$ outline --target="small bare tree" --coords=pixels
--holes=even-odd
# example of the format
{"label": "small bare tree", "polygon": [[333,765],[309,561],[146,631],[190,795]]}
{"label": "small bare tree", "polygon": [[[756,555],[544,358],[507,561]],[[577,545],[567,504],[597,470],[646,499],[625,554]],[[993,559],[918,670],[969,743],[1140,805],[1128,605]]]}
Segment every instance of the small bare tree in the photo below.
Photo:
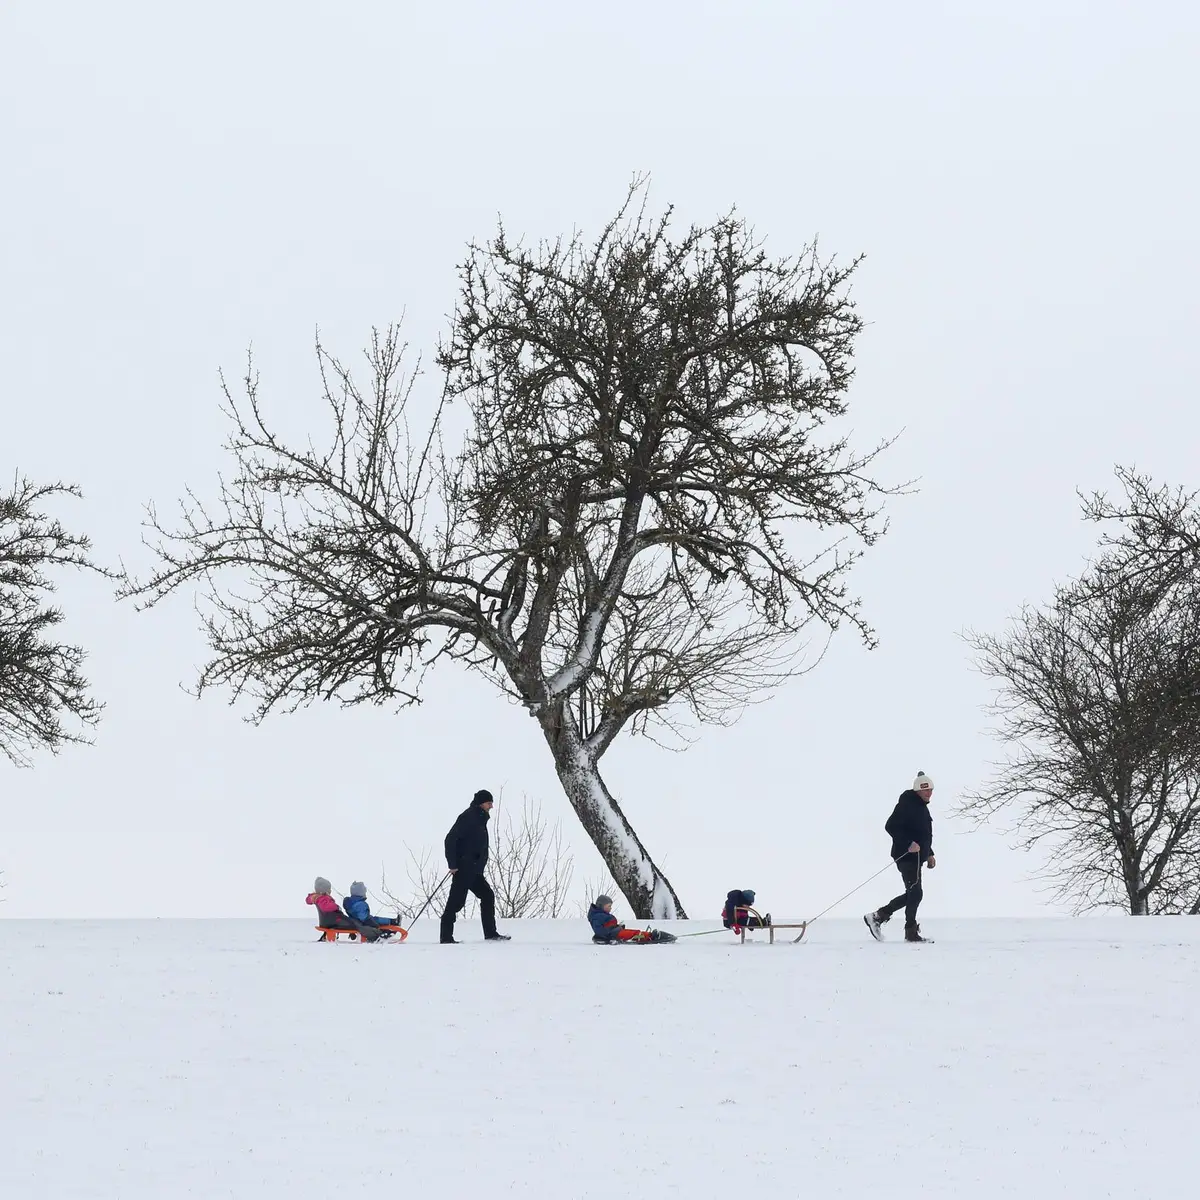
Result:
{"label": "small bare tree", "polygon": [[[504,805],[497,807],[491,823],[490,852],[486,874],[495,892],[497,913],[499,918],[559,918],[564,914],[573,874],[573,857],[565,843],[559,821],[549,825],[540,806],[525,798],[515,819]],[[446,870],[440,853],[428,849],[417,852],[408,849],[409,896],[405,899],[388,890],[386,868],[383,873],[382,894],[401,911],[413,915],[445,880]],[[477,901],[471,896],[463,912],[468,920],[476,914]]]}
{"label": "small bare tree", "polygon": [[428,848],[418,851],[405,846],[407,860],[405,869],[407,888],[401,893],[395,892],[389,883],[386,863],[381,866],[380,896],[398,912],[410,918],[422,910],[431,897],[435,897],[429,908],[433,908],[437,903],[435,894],[446,881],[447,872],[438,855]]}
{"label": "small bare tree", "polygon": [[502,805],[497,811],[498,820],[493,824],[492,845],[487,874],[496,896],[497,915],[502,918],[557,918],[563,916],[573,874],[573,857],[564,842],[560,823],[548,824],[543,815],[540,804],[533,804],[525,797],[518,817],[514,820]]}
{"label": "small bare tree", "polygon": [[42,506],[64,495],[79,497],[79,489],[59,483],[39,486],[18,477],[8,492],[0,495],[0,752],[17,766],[28,765],[36,748],[56,753],[65,745],[88,742],[86,731],[97,724],[103,707],[92,698],[81,668],[86,654],[80,647],[64,643],[52,636],[64,617],[61,610],[47,602],[56,590],[50,573],[63,567],[98,570],[91,560],[88,537],[71,533]]}
{"label": "small bare tree", "polygon": [[591,906],[599,895],[615,896],[619,891],[613,879],[603,872],[595,876],[585,878],[582,883],[581,894],[576,903],[576,915],[580,917],[586,917]]}
{"label": "small bare tree", "polygon": [[[326,448],[290,444],[268,425],[251,370],[242,404],[227,389],[234,467],[212,512],[190,494],[177,525],[151,517],[158,567],[147,579],[126,578],[121,592],[148,606],[200,584],[212,657],[200,674],[200,691],[218,684],[257,698],[255,717],[320,699],[405,704],[419,700],[422,670],[445,656],[469,665],[529,710],[547,744],[564,794],[638,917],[687,915],[600,773],[600,759],[623,730],[671,729],[681,714],[703,721],[731,719],[748,700],[800,670],[795,635],[812,622],[830,632],[845,622],[874,641],[845,582],[849,567],[882,530],[870,466],[880,446],[860,454],[824,427],[844,414],[860,320],[848,290],[853,267],[820,261],[813,250],[794,260],[771,259],[735,214],[672,238],[669,217],[651,220],[631,199],[593,244],[579,238],[526,249],[500,234],[468,252],[450,333],[438,356],[445,386],[433,425],[410,437],[410,387],[396,330],[374,338],[368,389],[317,345],[334,432]],[[466,437],[457,452],[443,448],[450,408],[465,403]]]}
{"label": "small bare tree", "polygon": [[1053,604],[1042,610],[1025,609],[1005,636],[972,636],[982,672],[998,682],[999,736],[1011,752],[988,787],[969,797],[962,810],[982,820],[1009,809],[1026,848],[1048,839],[1057,860],[1050,873],[1059,895],[1081,909],[1120,902],[1134,915],[1198,910],[1200,882],[1196,869],[1200,845],[1200,607],[1195,592],[1168,584],[1151,570],[1131,570],[1128,558],[1107,557],[1075,583],[1060,590]]}

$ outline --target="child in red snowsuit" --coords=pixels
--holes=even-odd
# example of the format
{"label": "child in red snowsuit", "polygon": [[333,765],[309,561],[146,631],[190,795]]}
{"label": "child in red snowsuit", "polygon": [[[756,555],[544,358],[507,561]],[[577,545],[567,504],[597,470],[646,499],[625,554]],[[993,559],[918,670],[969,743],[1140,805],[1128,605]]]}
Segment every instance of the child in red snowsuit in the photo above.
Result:
{"label": "child in red snowsuit", "polygon": [[599,895],[589,909],[588,918],[593,930],[593,941],[598,944],[672,942],[676,940],[673,935],[655,930],[629,930],[611,914],[613,899],[606,895]]}

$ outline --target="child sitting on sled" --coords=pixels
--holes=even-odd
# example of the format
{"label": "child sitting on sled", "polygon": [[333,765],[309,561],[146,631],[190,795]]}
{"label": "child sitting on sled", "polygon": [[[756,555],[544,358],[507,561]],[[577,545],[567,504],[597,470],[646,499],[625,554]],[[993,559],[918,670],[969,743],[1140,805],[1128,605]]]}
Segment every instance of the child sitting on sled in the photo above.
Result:
{"label": "child sitting on sled", "polygon": [[392,927],[401,925],[399,915],[393,920],[372,915],[366,898],[366,887],[362,881],[353,881],[350,890],[342,903],[346,915],[357,927],[369,929],[382,929],[386,931],[383,936],[390,936]]}
{"label": "child sitting on sled", "polygon": [[656,930],[629,930],[612,915],[613,899],[603,894],[598,896],[590,908],[587,915],[593,931],[593,942],[597,944],[641,943],[668,943],[676,941],[674,935]]}
{"label": "child sitting on sled", "polygon": [[771,925],[771,916],[760,917],[753,909],[756,893],[752,889],[735,890],[728,892],[722,918],[724,927],[740,935],[742,928],[763,928]]}
{"label": "child sitting on sled", "polygon": [[352,930],[357,928],[356,924],[342,913],[336,901],[331,894],[331,883],[323,877],[317,877],[314,882],[314,889],[306,898],[306,904],[313,905],[319,910],[319,927]]}

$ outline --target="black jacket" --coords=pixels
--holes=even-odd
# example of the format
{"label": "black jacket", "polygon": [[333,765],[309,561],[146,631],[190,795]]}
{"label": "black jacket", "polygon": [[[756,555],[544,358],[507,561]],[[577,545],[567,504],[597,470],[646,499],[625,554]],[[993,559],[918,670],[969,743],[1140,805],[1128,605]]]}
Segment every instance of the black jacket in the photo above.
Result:
{"label": "black jacket", "polygon": [[487,826],[490,813],[477,805],[472,805],[459,815],[445,839],[445,851],[448,868],[456,869],[465,876],[481,875],[488,861],[489,849],[489,838]]}
{"label": "black jacket", "polygon": [[924,862],[933,855],[932,840],[932,820],[928,805],[916,791],[910,789],[902,793],[891,815],[885,824],[885,830],[892,838],[892,859],[908,854],[910,843],[917,842],[920,847],[920,861]]}

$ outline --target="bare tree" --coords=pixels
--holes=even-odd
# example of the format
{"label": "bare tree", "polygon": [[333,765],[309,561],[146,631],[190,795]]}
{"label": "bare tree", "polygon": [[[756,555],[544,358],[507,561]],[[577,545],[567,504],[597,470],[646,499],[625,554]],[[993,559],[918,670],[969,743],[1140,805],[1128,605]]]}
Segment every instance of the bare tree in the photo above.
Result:
{"label": "bare tree", "polygon": [[57,753],[64,745],[88,742],[85,731],[97,724],[103,707],[92,698],[81,669],[86,653],[79,647],[58,641],[54,635],[64,613],[47,601],[56,589],[51,574],[59,568],[99,569],[91,562],[89,538],[68,532],[62,524],[43,510],[45,504],[62,496],[80,497],[79,489],[59,483],[39,485],[17,477],[8,493],[0,494],[0,750],[14,765],[28,765],[38,747]]}
{"label": "bare tree", "polygon": [[564,842],[560,823],[548,824],[540,806],[524,798],[518,818],[513,819],[502,805],[497,812],[487,874],[496,896],[497,914],[500,918],[557,918],[563,916],[573,875],[573,857]]}
{"label": "bare tree", "polygon": [[[497,808],[493,817],[487,876],[495,892],[497,912],[499,918],[558,918],[564,915],[573,874],[573,857],[565,843],[560,822],[547,823],[540,806],[525,798],[517,816],[512,816],[505,805]],[[386,868],[383,873],[382,894],[391,903],[410,915],[419,910],[445,880],[446,872],[440,853],[427,849],[417,852],[409,849],[407,872],[410,890],[408,898],[397,895],[388,889]],[[463,912],[467,919],[474,917],[478,901],[472,895]]]}
{"label": "bare tree", "polygon": [[[410,918],[420,912],[445,882],[447,872],[439,856],[430,849],[415,851],[406,846],[406,870],[407,888],[404,894],[394,892],[388,882],[386,864],[381,869],[380,895],[399,913],[405,914]],[[428,906],[432,908],[436,903],[436,899]]]}
{"label": "bare tree", "polygon": [[1042,610],[1025,609],[1005,636],[972,636],[984,675],[998,681],[999,738],[1010,748],[1009,756],[987,788],[969,797],[962,809],[982,820],[1009,809],[1026,848],[1048,840],[1056,857],[1051,873],[1059,894],[1080,909],[1121,902],[1133,915],[1197,910],[1200,897],[1197,857],[1200,852],[1200,606],[1194,593],[1167,586],[1154,572],[1131,570],[1127,559],[1108,556],[1075,583],[1060,590],[1053,604]]}
{"label": "bare tree", "polygon": [[[234,467],[212,511],[189,492],[177,524],[150,517],[158,568],[145,579],[126,578],[121,592],[149,606],[179,589],[202,588],[211,654],[198,688],[222,685],[256,699],[255,718],[317,700],[405,704],[419,700],[422,670],[445,656],[466,663],[528,709],[548,745],[564,792],[635,913],[642,918],[684,916],[684,908],[600,776],[600,759],[621,731],[670,730],[680,718],[731,720],[746,702],[801,669],[795,635],[811,622],[831,632],[844,622],[874,642],[845,581],[848,568],[882,531],[877,505],[881,490],[866,472],[881,446],[861,454],[823,427],[844,414],[860,320],[848,292],[852,270],[806,251],[798,260],[772,260],[734,214],[672,240],[668,216],[652,220],[635,207],[636,192],[593,244],[578,238],[526,249],[504,234],[468,250],[450,333],[437,358],[445,381],[437,414],[410,433],[411,386],[396,329],[373,338],[367,389],[318,343],[317,352],[334,431],[326,449],[290,445],[267,424],[251,369],[241,403],[226,386]],[[452,416],[467,426],[461,445],[450,450]]]}
{"label": "bare tree", "polygon": [[576,902],[576,915],[580,917],[586,917],[591,906],[599,895],[613,896],[619,891],[613,879],[605,873],[601,872],[597,875],[585,878],[582,883],[580,898]]}

